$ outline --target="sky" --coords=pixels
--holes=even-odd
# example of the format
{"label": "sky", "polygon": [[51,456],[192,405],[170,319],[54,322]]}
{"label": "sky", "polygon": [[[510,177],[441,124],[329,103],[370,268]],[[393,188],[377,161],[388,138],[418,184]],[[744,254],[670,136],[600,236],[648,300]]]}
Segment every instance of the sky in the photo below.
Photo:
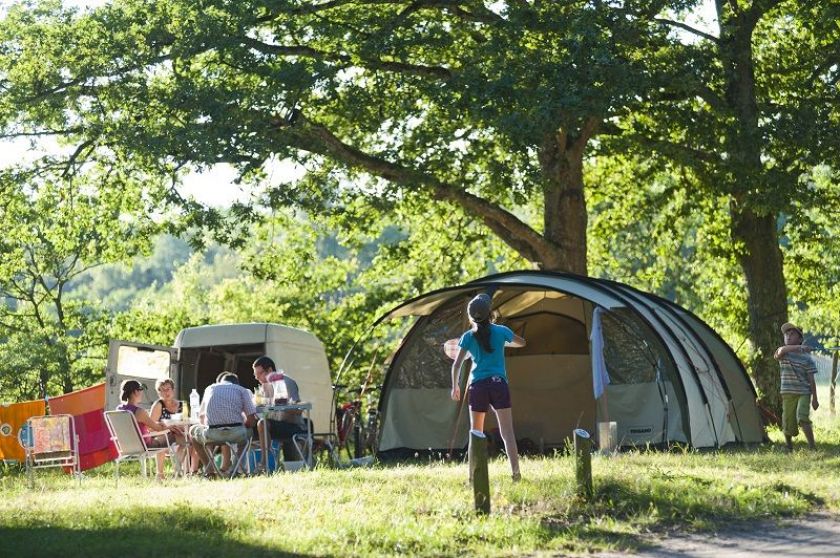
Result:
{"label": "sky", "polygon": [[[233,182],[237,175],[234,168],[226,164],[220,164],[202,173],[192,173],[185,178],[179,190],[184,197],[192,197],[206,205],[218,207],[227,207],[236,201],[246,201],[254,194],[247,185],[238,185]],[[21,160],[34,159],[40,151],[30,151],[29,141],[0,141],[0,169]],[[690,18],[687,22],[703,30],[715,33],[714,0],[704,0],[704,4],[694,18]],[[270,170],[271,178],[281,182],[300,176],[302,171],[289,163],[279,163]],[[106,4],[108,0],[64,0],[64,4],[81,8],[93,8]],[[54,152],[59,149],[55,143],[45,142],[43,148]],[[687,41],[695,39],[690,34],[683,32],[678,33]],[[7,0],[0,0],[0,7],[11,3]]]}

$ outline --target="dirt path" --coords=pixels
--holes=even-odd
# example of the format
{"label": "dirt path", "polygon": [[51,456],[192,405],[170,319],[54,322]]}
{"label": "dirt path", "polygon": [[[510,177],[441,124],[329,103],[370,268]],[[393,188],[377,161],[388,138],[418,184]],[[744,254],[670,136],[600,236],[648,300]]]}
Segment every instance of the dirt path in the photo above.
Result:
{"label": "dirt path", "polygon": [[690,534],[675,534],[661,540],[650,540],[651,546],[635,554],[597,554],[601,558],[652,558],[675,557],[708,558],[714,557],[749,558],[770,558],[840,557],[840,517],[823,514],[815,514],[803,519],[737,525],[714,533]]}

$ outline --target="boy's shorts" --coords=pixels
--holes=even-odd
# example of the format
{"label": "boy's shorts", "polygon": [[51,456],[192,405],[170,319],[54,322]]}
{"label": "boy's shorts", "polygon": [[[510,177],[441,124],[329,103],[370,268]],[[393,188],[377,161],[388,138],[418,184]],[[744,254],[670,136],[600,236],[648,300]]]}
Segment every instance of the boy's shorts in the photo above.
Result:
{"label": "boy's shorts", "polygon": [[806,425],[811,424],[810,415],[810,406],[811,396],[803,394],[791,394],[785,393],[781,394],[783,411],[782,415],[783,431],[785,435],[792,437],[798,435],[800,425]]}
{"label": "boy's shorts", "polygon": [[473,382],[468,388],[468,397],[470,410],[476,412],[487,412],[490,406],[497,410],[502,409],[506,409],[511,407],[511,400],[509,388],[507,383],[502,377],[495,376]]}

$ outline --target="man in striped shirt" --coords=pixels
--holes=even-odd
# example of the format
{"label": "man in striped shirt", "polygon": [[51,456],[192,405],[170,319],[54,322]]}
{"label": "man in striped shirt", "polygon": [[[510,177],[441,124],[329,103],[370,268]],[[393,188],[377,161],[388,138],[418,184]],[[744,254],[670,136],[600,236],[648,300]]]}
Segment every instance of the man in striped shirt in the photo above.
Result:
{"label": "man in striped shirt", "polygon": [[[199,412],[201,423],[191,427],[192,443],[198,454],[203,466],[206,466],[211,458],[206,451],[206,445],[216,445],[228,443],[244,443],[250,435],[250,429],[257,423],[256,411],[250,391],[240,386],[238,376],[229,372],[221,375],[216,383],[212,384],[206,388]],[[223,463],[223,470],[227,463]]]}
{"label": "man in striped shirt", "polygon": [[819,406],[814,375],[817,371],[814,361],[808,354],[812,348],[803,344],[803,334],[801,329],[791,323],[785,323],[780,327],[784,337],[784,345],[778,348],[774,354],[774,358],[779,361],[781,374],[782,422],[787,451],[793,450],[792,439],[797,436],[800,426],[804,434],[810,448],[815,450],[815,442],[809,406],[816,410]]}

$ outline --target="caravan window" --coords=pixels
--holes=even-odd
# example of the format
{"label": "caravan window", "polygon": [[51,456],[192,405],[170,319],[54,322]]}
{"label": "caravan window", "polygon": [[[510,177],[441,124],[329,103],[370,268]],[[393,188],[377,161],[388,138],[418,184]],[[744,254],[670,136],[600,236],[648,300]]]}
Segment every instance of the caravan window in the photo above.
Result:
{"label": "caravan window", "polygon": [[117,362],[117,374],[131,377],[155,379],[168,377],[170,366],[170,352],[163,350],[155,350],[143,347],[123,346],[119,346]]}

